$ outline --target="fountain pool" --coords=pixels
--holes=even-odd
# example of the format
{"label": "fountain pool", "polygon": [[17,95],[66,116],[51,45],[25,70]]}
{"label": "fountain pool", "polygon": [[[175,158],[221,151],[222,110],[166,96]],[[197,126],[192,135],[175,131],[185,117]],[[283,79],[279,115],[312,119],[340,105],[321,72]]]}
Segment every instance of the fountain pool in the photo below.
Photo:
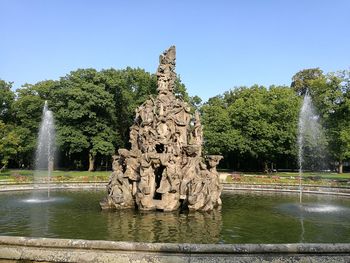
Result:
{"label": "fountain pool", "polygon": [[255,243],[350,243],[350,198],[304,194],[303,205],[299,204],[295,194],[286,194],[276,193],[272,194],[246,193],[224,193],[222,211],[184,213],[176,212],[147,212],[135,211],[131,209],[108,212],[101,211],[98,204],[105,190],[51,190],[50,202],[30,202],[31,193],[26,191],[0,193],[0,234],[10,236],[40,237],[97,240],[151,242],[178,243],[226,244]]}

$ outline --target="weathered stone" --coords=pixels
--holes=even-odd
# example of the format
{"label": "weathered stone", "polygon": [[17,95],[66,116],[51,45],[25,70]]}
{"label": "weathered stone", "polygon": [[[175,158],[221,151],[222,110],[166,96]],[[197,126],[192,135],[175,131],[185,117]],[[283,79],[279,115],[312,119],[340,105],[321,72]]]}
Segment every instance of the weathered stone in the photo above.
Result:
{"label": "weathered stone", "polygon": [[175,67],[176,50],[173,45],[159,57],[160,64],[157,71],[157,85],[158,97],[149,99],[136,109],[135,123],[130,127],[130,136],[131,150],[123,149],[118,150],[118,156],[114,156],[113,171],[107,186],[108,195],[101,203],[102,209],[115,209],[132,208],[136,206],[141,210],[155,210],[172,211],[184,207],[194,210],[209,211],[222,205],[220,197],[222,189],[216,167],[222,157],[217,155],[202,157],[202,151],[203,135],[199,112],[192,115],[188,104],[175,96],[173,92],[176,78]]}
{"label": "weathered stone", "polygon": [[[68,239],[38,238],[32,238],[0,236],[0,262],[237,262],[334,262],[350,262],[350,245],[345,243],[331,244],[214,244],[191,244],[157,243],[146,243],[103,241]],[[205,213],[196,213],[196,215],[212,215]]]}

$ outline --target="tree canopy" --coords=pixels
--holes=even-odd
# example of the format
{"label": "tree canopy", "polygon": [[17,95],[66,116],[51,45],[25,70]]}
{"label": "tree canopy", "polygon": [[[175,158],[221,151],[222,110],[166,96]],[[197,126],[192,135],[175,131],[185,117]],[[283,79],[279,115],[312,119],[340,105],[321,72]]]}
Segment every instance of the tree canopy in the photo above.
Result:
{"label": "tree canopy", "polygon": [[[14,92],[11,83],[0,79],[0,160],[2,167],[32,167],[38,131],[44,102],[48,101],[49,108],[53,111],[56,124],[58,155],[57,167],[68,169],[105,169],[111,166],[111,156],[118,148],[129,147],[129,128],[134,121],[135,109],[151,96],[157,93],[157,77],[142,69],[128,67],[124,69],[104,69],[99,71],[91,68],[75,70],[57,80],[47,80],[32,84],[26,84]],[[297,135],[298,117],[303,96],[308,93],[312,98],[320,117],[320,122],[326,131],[325,139],[329,147],[330,156],[329,163],[338,166],[338,171],[342,172],[344,162],[350,158],[350,74],[348,70],[324,74],[318,67],[299,71],[294,75],[290,86],[273,86],[267,87],[256,85],[249,87],[238,87],[216,96],[203,103],[199,96],[190,97],[179,76],[176,82],[175,93],[177,97],[181,97],[192,106],[192,113],[196,110],[201,111],[204,134],[204,152],[208,154],[222,154],[225,158],[221,163],[221,167],[239,170],[268,170],[286,168],[293,169],[297,168]]]}
{"label": "tree canopy", "polygon": [[296,128],[299,105],[300,101],[293,91],[287,87],[278,87],[272,86],[268,89],[265,87],[255,85],[250,88],[243,87],[237,88],[227,92],[222,96],[216,97],[210,100],[202,107],[203,117],[203,122],[205,126],[204,135],[206,142],[207,151],[223,154],[229,162],[227,164],[229,168],[239,169],[243,168],[248,169],[256,169],[262,166],[266,171],[268,168],[268,164],[272,165],[283,159],[288,159],[292,161],[295,156]]}
{"label": "tree canopy", "polygon": [[[6,166],[11,159],[14,166],[20,166],[32,167],[38,131],[44,102],[48,101],[49,108],[54,112],[56,126],[59,161],[58,166],[73,169],[86,169],[86,166],[91,171],[103,163],[107,165],[116,149],[128,146],[129,134],[129,128],[133,122],[136,108],[151,96],[156,94],[157,83],[156,76],[139,68],[135,69],[128,67],[122,70],[109,69],[98,71],[91,68],[73,71],[56,81],[50,80],[39,82],[35,84],[26,84],[16,91],[17,97],[15,101],[15,94],[11,89],[11,84],[1,80],[0,85],[1,105],[0,111],[1,131],[4,135],[0,143],[0,159]],[[175,90],[176,95],[190,101],[184,84],[177,78]]]}
{"label": "tree canopy", "polygon": [[332,158],[338,165],[338,171],[342,173],[343,166],[343,162],[350,157],[350,70],[338,71],[340,72],[325,74],[327,75],[322,74],[317,77],[308,81],[307,87],[321,116],[321,122],[325,129],[330,152]]}

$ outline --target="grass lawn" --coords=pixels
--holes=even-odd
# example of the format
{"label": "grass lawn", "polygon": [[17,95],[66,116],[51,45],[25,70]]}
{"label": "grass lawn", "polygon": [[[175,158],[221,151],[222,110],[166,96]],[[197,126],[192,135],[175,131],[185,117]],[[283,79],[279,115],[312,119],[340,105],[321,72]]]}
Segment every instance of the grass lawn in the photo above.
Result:
{"label": "grass lawn", "polygon": [[[230,183],[265,184],[278,184],[299,185],[299,172],[279,172],[270,174],[260,173],[250,173],[232,172],[234,173],[226,172],[222,173],[227,173],[226,182]],[[350,173],[346,173],[340,174],[328,172],[322,172],[318,173],[312,172],[305,172],[302,176],[302,184],[309,185],[319,185],[339,187],[350,186]]]}
{"label": "grass lawn", "polygon": [[[51,177],[51,182],[98,182],[107,181],[112,171],[97,171],[93,172],[83,171],[53,171]],[[28,183],[33,182],[34,174],[34,170],[6,170],[0,174],[0,183]],[[43,181],[47,180],[47,171],[37,171],[36,175]]]}

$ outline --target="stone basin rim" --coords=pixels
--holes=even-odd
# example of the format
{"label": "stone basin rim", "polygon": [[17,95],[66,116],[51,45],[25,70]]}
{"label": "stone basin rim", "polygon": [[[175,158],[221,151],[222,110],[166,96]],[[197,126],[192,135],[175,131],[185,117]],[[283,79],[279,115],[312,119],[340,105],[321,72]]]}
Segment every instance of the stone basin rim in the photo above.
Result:
{"label": "stone basin rim", "polygon": [[[256,192],[254,193],[262,192],[271,193],[275,192],[280,193],[291,194],[295,194],[299,193],[299,189],[294,185],[280,185],[250,184],[242,184],[223,183],[223,193],[232,192],[236,191],[239,192]],[[350,197],[350,187],[339,187],[317,186],[306,186],[303,190],[303,194],[328,195],[335,195],[339,196]],[[107,182],[63,182],[61,183],[54,183],[50,185],[50,189],[54,190],[87,189],[101,189],[106,188]],[[0,192],[25,191],[37,189],[38,190],[46,190],[47,188],[46,184],[39,184],[38,186],[34,187],[32,183],[21,183],[19,184],[0,184]]]}
{"label": "stone basin rim", "polygon": [[152,243],[140,242],[118,241],[93,240],[73,239],[46,238],[14,236],[0,236],[0,247],[8,246],[31,247],[37,247],[51,249],[85,249],[101,251],[108,250],[108,251],[141,252],[152,252],[157,253],[162,252],[166,253],[217,254],[268,254],[272,253],[285,254],[325,254],[350,253],[350,243],[300,243],[278,244],[206,244],[184,243]]}

